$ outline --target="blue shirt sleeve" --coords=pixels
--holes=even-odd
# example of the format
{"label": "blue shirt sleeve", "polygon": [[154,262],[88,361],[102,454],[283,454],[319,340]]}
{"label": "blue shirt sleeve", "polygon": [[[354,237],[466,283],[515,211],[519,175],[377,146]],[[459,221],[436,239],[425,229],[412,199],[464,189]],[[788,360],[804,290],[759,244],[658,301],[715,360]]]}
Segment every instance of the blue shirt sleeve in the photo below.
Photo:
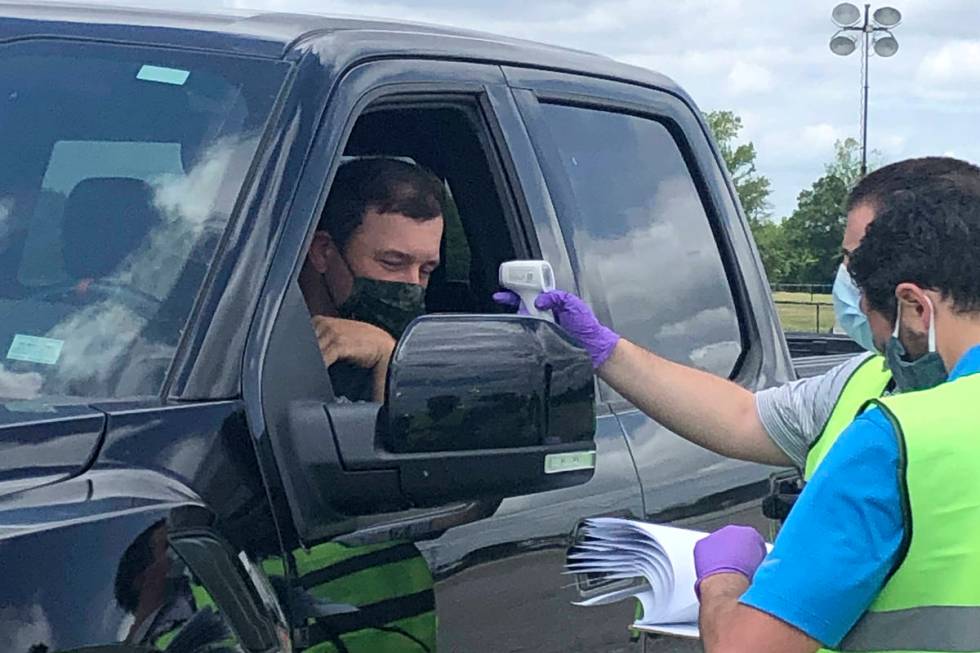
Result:
{"label": "blue shirt sleeve", "polygon": [[899,448],[893,428],[879,408],[873,408],[856,419],[841,435],[801,494],[779,534],[772,551],[760,567],[741,602],[767,613],[794,626],[829,648],[838,645],[878,594],[895,562],[904,537],[904,523],[901,502]]}

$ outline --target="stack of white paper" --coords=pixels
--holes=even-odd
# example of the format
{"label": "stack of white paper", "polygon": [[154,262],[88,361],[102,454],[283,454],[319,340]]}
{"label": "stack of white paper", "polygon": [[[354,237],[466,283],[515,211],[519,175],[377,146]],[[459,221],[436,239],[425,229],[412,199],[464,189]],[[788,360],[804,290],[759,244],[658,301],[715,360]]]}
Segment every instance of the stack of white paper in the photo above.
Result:
{"label": "stack of white paper", "polygon": [[568,551],[565,573],[601,574],[606,580],[638,578],[646,581],[646,586],[626,588],[598,595],[577,603],[583,606],[603,605],[633,597],[641,602],[644,616],[633,625],[640,630],[689,637],[698,637],[698,617],[699,605],[694,590],[696,575],[694,568],[693,549],[696,542],[705,537],[705,533],[617,518],[587,519],[582,528],[582,539]]}

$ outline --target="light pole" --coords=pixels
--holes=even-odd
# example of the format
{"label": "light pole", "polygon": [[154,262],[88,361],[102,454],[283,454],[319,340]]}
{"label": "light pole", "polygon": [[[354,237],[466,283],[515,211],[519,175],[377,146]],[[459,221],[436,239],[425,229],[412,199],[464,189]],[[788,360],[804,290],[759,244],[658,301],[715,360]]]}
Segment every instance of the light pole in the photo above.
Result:
{"label": "light pole", "polygon": [[873,49],[876,54],[882,57],[892,57],[898,52],[898,43],[890,30],[901,22],[901,13],[893,7],[882,7],[871,13],[869,4],[864,4],[863,19],[861,10],[853,4],[845,2],[837,5],[832,12],[832,20],[840,28],[830,40],[830,48],[833,53],[840,56],[848,56],[856,50],[858,38],[853,32],[860,32],[862,36],[862,103],[861,136],[862,143],[861,176],[865,176],[867,168],[868,79],[869,50]]}

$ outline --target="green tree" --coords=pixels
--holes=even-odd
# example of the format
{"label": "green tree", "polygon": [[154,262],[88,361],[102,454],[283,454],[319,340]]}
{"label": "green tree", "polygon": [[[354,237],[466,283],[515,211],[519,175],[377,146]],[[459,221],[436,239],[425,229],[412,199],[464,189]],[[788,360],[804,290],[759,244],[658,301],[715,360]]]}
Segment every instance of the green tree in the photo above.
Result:
{"label": "green tree", "polygon": [[799,194],[796,210],[781,223],[786,248],[790,254],[785,266],[785,278],[797,283],[831,284],[840,259],[839,252],[845,224],[844,204],[849,190],[846,180],[832,173],[828,173],[816,180],[809,189],[804,190]]}
{"label": "green tree", "polygon": [[[835,152],[833,161],[825,166],[825,173],[839,177],[845,184],[849,192],[860,178],[861,156],[861,147],[859,141],[853,138],[849,137],[835,142]],[[880,163],[881,155],[879,151],[873,149],[869,154],[867,165],[869,172],[875,169]]]}
{"label": "green tree", "polygon": [[769,220],[759,224],[752,229],[753,236],[759,251],[769,282],[772,284],[792,281],[795,268],[794,260],[794,253],[788,241],[782,223]]}
{"label": "green tree", "polygon": [[753,230],[770,219],[770,205],[768,200],[771,193],[771,184],[769,179],[757,172],[755,160],[757,155],[753,142],[739,143],[738,138],[742,128],[742,119],[732,111],[711,111],[704,114],[706,121],[714,136],[733,181],[740,202]]}
{"label": "green tree", "polygon": [[738,139],[742,128],[742,119],[732,111],[711,111],[704,114],[707,123],[712,132],[733,182],[741,205],[747,218],[770,282],[785,281],[791,269],[789,263],[790,257],[781,225],[772,220],[769,199],[771,192],[771,181],[757,171],[755,162],[757,154],[754,143],[739,143]]}
{"label": "green tree", "polygon": [[[783,259],[779,261],[780,279],[795,283],[832,284],[840,258],[840,246],[846,222],[845,206],[848,193],[860,179],[860,144],[856,139],[847,138],[836,142],[833,160],[825,166],[824,174],[798,196],[797,207],[792,214],[781,223],[782,233]],[[868,160],[868,171],[876,168],[881,155],[874,150]]]}

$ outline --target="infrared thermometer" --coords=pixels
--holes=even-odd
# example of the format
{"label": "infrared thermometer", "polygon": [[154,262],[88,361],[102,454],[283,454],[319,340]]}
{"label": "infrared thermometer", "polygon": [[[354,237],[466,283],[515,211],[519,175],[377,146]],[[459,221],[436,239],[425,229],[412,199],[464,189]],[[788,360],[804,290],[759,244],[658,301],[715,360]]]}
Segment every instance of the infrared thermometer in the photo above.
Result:
{"label": "infrared thermometer", "polygon": [[536,308],[534,302],[538,295],[543,292],[554,290],[555,286],[553,270],[548,262],[543,260],[514,260],[502,263],[499,268],[499,282],[501,286],[515,293],[520,297],[522,306],[529,315],[553,322],[554,318],[550,311],[542,311]]}

